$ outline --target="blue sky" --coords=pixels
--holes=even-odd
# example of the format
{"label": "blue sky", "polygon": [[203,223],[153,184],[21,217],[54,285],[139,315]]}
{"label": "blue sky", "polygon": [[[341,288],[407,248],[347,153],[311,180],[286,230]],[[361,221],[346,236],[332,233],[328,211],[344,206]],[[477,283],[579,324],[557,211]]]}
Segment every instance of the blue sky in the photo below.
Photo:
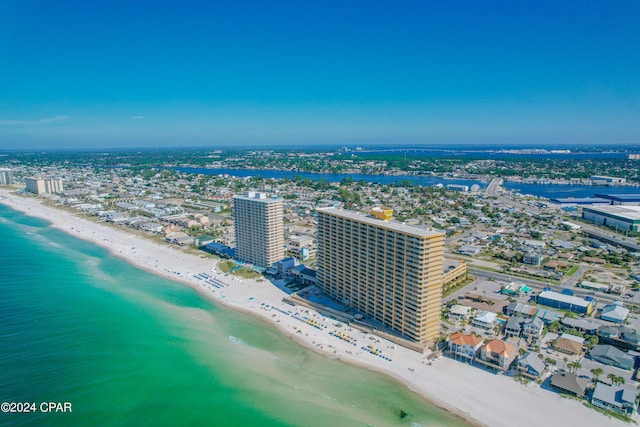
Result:
{"label": "blue sky", "polygon": [[640,1],[409,1],[183,1],[59,1],[1,0],[0,13],[0,149],[219,145],[383,144],[617,144],[640,143]]}

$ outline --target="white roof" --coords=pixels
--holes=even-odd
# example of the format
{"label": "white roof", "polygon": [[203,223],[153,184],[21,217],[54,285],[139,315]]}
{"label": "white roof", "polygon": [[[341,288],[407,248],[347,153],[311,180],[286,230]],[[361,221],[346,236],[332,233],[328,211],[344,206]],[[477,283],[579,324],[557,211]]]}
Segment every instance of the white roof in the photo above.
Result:
{"label": "white roof", "polygon": [[604,206],[594,207],[585,208],[586,210],[597,213],[621,217],[627,220],[632,221],[636,221],[640,220],[640,206],[614,205],[608,205]]}
{"label": "white roof", "polygon": [[470,307],[464,306],[458,304],[451,306],[450,313],[455,314],[469,314],[471,309]]}
{"label": "white roof", "polygon": [[584,338],[577,336],[565,333],[563,333],[560,337],[560,338],[564,338],[582,344],[584,343]]}
{"label": "white roof", "polygon": [[484,311],[474,319],[477,321],[479,321],[483,323],[493,323],[497,317],[497,314],[492,312]]}
{"label": "white roof", "polygon": [[630,314],[630,310],[617,304],[612,304],[605,306],[602,310],[601,316],[604,316],[621,320],[623,320]]}

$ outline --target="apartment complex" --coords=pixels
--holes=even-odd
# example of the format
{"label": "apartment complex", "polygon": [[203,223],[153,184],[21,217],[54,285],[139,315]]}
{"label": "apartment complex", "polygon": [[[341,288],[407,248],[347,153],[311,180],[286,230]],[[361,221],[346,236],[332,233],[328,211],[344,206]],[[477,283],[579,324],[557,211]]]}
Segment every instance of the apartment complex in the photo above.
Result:
{"label": "apartment complex", "polygon": [[333,208],[318,209],[318,221],[317,242],[318,247],[317,274],[319,286],[328,294],[345,304],[353,307],[377,320],[410,340],[423,343],[438,336],[442,296],[442,275],[444,234],[379,218],[388,218],[378,211],[369,216],[355,212]]}
{"label": "apartment complex", "polygon": [[13,171],[10,169],[4,168],[0,168],[0,185],[11,185],[14,183],[13,178]]}
{"label": "apartment complex", "polygon": [[235,256],[238,260],[250,263],[261,268],[266,268],[285,257],[284,242],[283,199],[279,197],[269,197],[263,193],[249,192],[244,196],[234,196],[233,205],[233,210],[235,230]]}
{"label": "apartment complex", "polygon": [[25,180],[26,187],[26,191],[39,195],[44,194],[49,194],[58,193],[63,191],[63,183],[62,179],[56,178],[46,178],[26,177]]}

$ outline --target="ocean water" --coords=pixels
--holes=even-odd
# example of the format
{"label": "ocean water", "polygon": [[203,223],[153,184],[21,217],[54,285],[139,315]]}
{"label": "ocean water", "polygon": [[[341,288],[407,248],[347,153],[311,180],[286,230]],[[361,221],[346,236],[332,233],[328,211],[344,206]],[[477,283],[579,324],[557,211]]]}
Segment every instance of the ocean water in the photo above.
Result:
{"label": "ocean water", "polygon": [[[134,268],[101,248],[51,228],[45,221],[27,217],[0,204],[0,402],[34,402],[39,409],[34,413],[0,413],[0,425],[15,426],[385,426],[465,426],[465,422],[435,407],[384,376],[338,362],[304,349],[253,317],[217,306],[190,288]],[[43,413],[40,409],[41,402],[70,402],[72,413]],[[401,420],[400,410],[410,414]]]}

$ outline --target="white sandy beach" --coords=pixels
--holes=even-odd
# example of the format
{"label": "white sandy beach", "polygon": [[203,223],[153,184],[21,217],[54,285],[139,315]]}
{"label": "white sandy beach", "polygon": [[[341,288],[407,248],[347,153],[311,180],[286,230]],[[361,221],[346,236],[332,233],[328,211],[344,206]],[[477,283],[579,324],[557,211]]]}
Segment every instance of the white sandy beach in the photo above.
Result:
{"label": "white sandy beach", "polygon": [[[579,426],[583,427],[626,426],[624,422],[604,416],[579,402],[541,388],[535,384],[523,385],[506,376],[493,374],[447,358],[441,358],[429,364],[425,355],[403,348],[381,339],[374,341],[356,329],[336,328],[333,321],[305,308],[292,306],[282,302],[285,293],[267,281],[260,282],[226,276],[218,272],[212,259],[189,254],[168,245],[164,245],[127,233],[126,229],[118,229],[81,219],[72,213],[44,206],[36,199],[12,195],[7,188],[0,190],[0,202],[28,215],[48,220],[56,228],[104,247],[135,265],[157,274],[192,286],[208,297],[227,306],[250,313],[271,323],[284,333],[301,344],[334,358],[375,370],[393,377],[428,400],[474,423],[492,426]],[[357,340],[356,346],[329,334],[333,331],[339,331]],[[379,350],[389,361],[360,349],[370,345]],[[314,327],[302,318],[310,319],[322,326]],[[212,279],[208,284],[203,276],[193,277],[204,273]]]}

